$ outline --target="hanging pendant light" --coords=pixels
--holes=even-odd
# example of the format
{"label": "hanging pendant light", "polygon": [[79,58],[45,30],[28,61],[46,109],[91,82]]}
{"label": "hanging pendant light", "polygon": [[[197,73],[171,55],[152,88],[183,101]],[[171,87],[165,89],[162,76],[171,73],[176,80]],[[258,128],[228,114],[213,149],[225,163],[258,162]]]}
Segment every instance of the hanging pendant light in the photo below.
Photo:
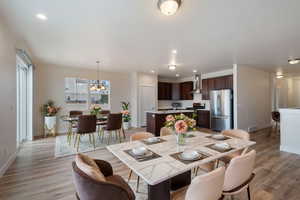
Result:
{"label": "hanging pendant light", "polygon": [[168,16],[173,15],[176,13],[179,8],[181,4],[181,0],[159,0],[158,3],[158,7],[163,14]]}
{"label": "hanging pendant light", "polygon": [[105,84],[104,86],[100,79],[99,74],[99,69],[100,61],[96,61],[97,65],[97,78],[96,83],[93,84],[90,88],[91,91],[97,91],[106,90]]}

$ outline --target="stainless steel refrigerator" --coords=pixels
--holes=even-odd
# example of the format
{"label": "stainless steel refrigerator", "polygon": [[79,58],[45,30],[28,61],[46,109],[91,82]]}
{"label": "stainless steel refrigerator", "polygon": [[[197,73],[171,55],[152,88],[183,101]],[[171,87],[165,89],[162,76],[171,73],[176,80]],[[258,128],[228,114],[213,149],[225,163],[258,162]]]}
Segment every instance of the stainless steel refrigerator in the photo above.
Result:
{"label": "stainless steel refrigerator", "polygon": [[222,90],[214,90],[210,91],[210,100],[211,120],[211,129],[213,130],[220,131],[230,129],[234,128],[233,127],[233,99],[232,90],[230,89],[226,89]]}

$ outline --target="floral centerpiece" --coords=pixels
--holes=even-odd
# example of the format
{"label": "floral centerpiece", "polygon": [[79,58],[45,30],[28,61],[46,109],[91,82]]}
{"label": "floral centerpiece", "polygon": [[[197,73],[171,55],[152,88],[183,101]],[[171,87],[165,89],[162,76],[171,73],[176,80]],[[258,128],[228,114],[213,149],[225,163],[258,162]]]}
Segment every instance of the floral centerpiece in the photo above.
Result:
{"label": "floral centerpiece", "polygon": [[95,116],[99,117],[101,109],[102,109],[100,105],[96,104],[92,104],[94,105],[91,105],[90,110],[91,115],[97,115]]}
{"label": "floral centerpiece", "polygon": [[192,131],[196,129],[195,127],[196,125],[196,120],[193,119],[183,114],[178,114],[180,115],[168,115],[166,118],[165,127],[172,129],[176,133],[177,139],[178,144],[184,144],[185,142],[186,133],[189,131]]}
{"label": "floral centerpiece", "polygon": [[129,111],[129,107],[130,103],[128,102],[123,102],[125,101],[121,102],[122,110],[122,115],[124,124],[122,125],[124,125],[124,129],[129,129],[130,124],[129,124],[131,120],[131,115]]}
{"label": "floral centerpiece", "polygon": [[57,122],[56,116],[60,109],[60,107],[55,106],[54,102],[51,100],[48,101],[48,102],[43,105],[42,104],[41,110],[42,114],[44,117],[44,123],[45,123],[44,127],[45,131],[44,135],[47,136],[49,133],[53,135],[54,137],[56,134],[56,120]]}

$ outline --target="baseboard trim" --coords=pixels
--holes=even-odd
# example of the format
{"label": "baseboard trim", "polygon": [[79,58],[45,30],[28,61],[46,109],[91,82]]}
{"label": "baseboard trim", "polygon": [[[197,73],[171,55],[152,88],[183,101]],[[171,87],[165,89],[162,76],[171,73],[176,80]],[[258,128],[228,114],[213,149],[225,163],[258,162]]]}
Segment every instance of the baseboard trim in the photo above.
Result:
{"label": "baseboard trim", "polygon": [[0,178],[4,175],[7,170],[15,160],[17,156],[17,151],[15,152],[11,155],[10,156],[6,163],[0,168]]}
{"label": "baseboard trim", "polygon": [[299,156],[300,152],[300,148],[291,147],[282,145],[280,145],[280,151],[282,151],[290,153],[298,154]]}

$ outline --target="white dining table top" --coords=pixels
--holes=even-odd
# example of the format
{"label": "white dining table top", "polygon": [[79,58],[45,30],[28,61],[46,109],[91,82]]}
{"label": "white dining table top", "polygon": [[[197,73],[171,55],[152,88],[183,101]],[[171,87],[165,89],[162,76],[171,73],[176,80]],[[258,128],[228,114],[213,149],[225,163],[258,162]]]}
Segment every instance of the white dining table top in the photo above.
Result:
{"label": "white dining table top", "polygon": [[[190,170],[202,164],[204,164],[245,148],[250,147],[256,143],[252,141],[243,140],[235,138],[231,138],[225,141],[221,141],[217,141],[211,138],[206,138],[211,135],[206,133],[196,131],[188,133],[196,136],[194,137],[186,138],[186,145],[180,146],[177,144],[175,135],[160,137],[166,141],[161,143],[149,145],[144,144],[142,141],[138,141],[126,142],[118,144],[107,146],[107,149],[131,169],[146,182],[150,185],[155,185],[173,177],[180,174]],[[189,164],[186,164],[170,156],[172,154],[184,151],[187,150],[196,150],[204,153],[210,156],[207,158],[193,162]],[[155,153],[162,157],[146,161],[139,162],[125,152],[123,150],[128,150],[137,147],[141,147],[141,146],[145,147]],[[218,143],[222,143],[224,142],[230,144],[230,146],[234,148],[230,151],[223,153],[213,150],[205,146],[212,144]]]}

